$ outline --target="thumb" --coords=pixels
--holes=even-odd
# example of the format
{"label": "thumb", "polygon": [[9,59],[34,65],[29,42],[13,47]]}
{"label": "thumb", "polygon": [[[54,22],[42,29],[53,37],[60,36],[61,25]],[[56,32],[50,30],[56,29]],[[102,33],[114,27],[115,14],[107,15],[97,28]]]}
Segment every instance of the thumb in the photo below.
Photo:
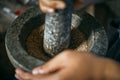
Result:
{"label": "thumb", "polygon": [[62,65],[63,61],[63,60],[62,58],[61,60],[62,56],[58,55],[46,63],[41,66],[38,67],[33,69],[32,72],[32,74],[36,75],[39,74],[46,74],[53,73],[59,70],[63,67],[63,63]]}

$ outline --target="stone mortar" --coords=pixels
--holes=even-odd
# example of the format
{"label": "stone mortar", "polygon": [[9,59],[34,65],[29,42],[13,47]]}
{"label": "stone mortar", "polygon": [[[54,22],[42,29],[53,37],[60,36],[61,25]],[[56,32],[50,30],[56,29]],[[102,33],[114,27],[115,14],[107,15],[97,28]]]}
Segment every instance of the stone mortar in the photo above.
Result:
{"label": "stone mortar", "polygon": [[[38,7],[34,7],[27,11],[16,19],[13,23],[8,29],[7,33],[6,34],[5,40],[5,44],[8,56],[12,64],[17,68],[21,68],[29,72],[31,72],[32,69],[45,63],[45,61],[41,60],[29,55],[26,49],[26,40],[31,31],[36,28],[43,24],[44,24],[45,20],[45,14],[41,13]],[[83,34],[84,32],[85,37],[87,40],[87,51],[99,56],[105,56],[106,54],[107,49],[108,45],[108,41],[105,30],[104,29],[95,19],[95,18],[91,16],[85,12],[81,12],[77,11],[79,12],[74,12],[72,15],[72,26],[76,26]],[[69,63],[69,60],[68,61]]]}

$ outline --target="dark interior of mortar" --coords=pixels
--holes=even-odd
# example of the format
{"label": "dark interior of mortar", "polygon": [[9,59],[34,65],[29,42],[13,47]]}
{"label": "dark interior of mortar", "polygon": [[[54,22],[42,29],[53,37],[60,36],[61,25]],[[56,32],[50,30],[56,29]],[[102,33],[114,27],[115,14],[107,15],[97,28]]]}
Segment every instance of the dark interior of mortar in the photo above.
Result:
{"label": "dark interior of mortar", "polygon": [[[41,60],[48,61],[51,57],[44,52],[43,45],[43,37],[44,33],[43,35],[44,29],[44,25],[40,26],[32,30],[32,33],[31,31],[27,38],[26,43],[27,50],[29,54],[30,55]],[[74,27],[74,28],[71,29],[71,36],[70,45],[68,49],[78,50],[78,48],[80,48],[86,50],[87,50],[87,44],[85,44],[80,47],[81,44],[86,41],[86,40],[83,33],[78,30],[80,29],[78,29]]]}

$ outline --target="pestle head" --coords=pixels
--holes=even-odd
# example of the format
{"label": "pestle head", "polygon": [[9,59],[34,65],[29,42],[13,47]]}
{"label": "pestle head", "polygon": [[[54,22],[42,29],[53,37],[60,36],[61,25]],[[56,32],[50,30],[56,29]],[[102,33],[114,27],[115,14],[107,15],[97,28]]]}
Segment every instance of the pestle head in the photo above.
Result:
{"label": "pestle head", "polygon": [[46,14],[45,23],[44,38],[43,46],[46,53],[47,53],[51,56],[53,56],[57,54],[63,50],[68,48],[70,41],[71,25],[72,10],[72,6],[73,2],[72,1],[74,0],[65,0],[67,7],[63,10],[57,10],[57,12],[50,14]]}

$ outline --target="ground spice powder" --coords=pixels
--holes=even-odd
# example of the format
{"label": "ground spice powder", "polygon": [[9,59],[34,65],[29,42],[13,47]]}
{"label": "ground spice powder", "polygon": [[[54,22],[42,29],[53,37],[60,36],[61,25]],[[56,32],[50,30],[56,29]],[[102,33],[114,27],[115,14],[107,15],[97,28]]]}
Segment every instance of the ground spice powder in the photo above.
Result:
{"label": "ground spice powder", "polygon": [[[27,48],[27,50],[30,55],[39,59],[41,59],[45,61],[47,61],[52,57],[50,57],[44,52],[43,45],[43,37],[44,29],[44,25],[41,26],[33,30],[28,37],[26,42]],[[79,50],[79,51],[83,49],[86,50],[87,48],[87,44],[83,44],[85,45],[81,46],[85,48],[81,48],[80,45],[84,42],[86,41],[83,33],[79,31],[80,30],[76,28],[72,28],[71,33],[71,40],[70,45],[68,49]]]}

